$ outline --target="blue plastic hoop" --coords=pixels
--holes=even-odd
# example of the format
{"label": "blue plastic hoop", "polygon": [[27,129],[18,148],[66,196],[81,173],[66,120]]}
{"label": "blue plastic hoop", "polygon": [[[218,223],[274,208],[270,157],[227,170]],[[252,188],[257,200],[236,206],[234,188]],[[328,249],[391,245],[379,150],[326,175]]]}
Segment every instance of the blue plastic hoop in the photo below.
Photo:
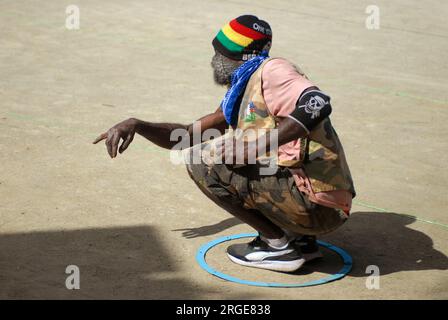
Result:
{"label": "blue plastic hoop", "polygon": [[335,274],[329,276],[324,278],[303,283],[283,283],[261,282],[244,280],[219,272],[208,265],[205,258],[208,251],[213,247],[221,243],[232,240],[249,237],[254,237],[259,234],[254,233],[246,233],[229,236],[225,236],[209,242],[200,247],[196,255],[196,259],[202,269],[215,276],[225,280],[241,284],[262,287],[287,287],[292,288],[314,286],[323,284],[341,279],[350,272],[352,265],[352,257],[344,250],[331,244],[322,241],[318,241],[319,245],[335,252],[342,258],[344,264],[342,269]]}

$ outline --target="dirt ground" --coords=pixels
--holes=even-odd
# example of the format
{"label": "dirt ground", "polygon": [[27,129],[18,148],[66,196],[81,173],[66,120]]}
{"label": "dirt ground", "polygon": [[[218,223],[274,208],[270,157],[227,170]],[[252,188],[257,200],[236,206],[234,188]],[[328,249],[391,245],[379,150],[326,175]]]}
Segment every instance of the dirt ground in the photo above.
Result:
{"label": "dirt ground", "polygon": [[[352,0],[341,2],[326,0],[237,2],[231,1],[56,0],[40,1],[2,0],[0,8],[0,298],[15,299],[67,298],[226,299],[448,299],[448,218],[447,214],[448,160],[446,126],[448,119],[448,25],[448,2],[411,0],[377,1]],[[92,139],[115,123],[130,117],[153,121],[188,123],[216,109],[225,91],[213,84],[210,63],[213,52],[211,40],[221,26],[232,18],[247,13],[255,14],[271,23],[274,34],[272,56],[282,56],[298,64],[318,86],[331,95],[333,104],[332,121],[343,143],[358,193],[351,218],[344,226],[323,239],[347,250],[355,260],[352,272],[342,280],[315,287],[290,289],[253,287],[227,282],[207,274],[195,261],[196,250],[203,244],[220,236],[253,231],[208,200],[194,185],[183,166],[171,164],[169,154],[138,136],[124,154],[113,160],[109,158],[103,145],[91,145]],[[297,274],[287,275],[237,266],[225,258],[223,244],[210,251],[209,261],[216,269],[244,279],[275,282],[302,282],[320,278],[341,269],[341,262],[329,251],[324,260],[308,265]],[[74,3],[80,7],[80,30],[69,30],[65,27],[66,7]],[[380,10],[380,30],[368,30],[365,26],[366,6],[376,4]],[[81,275],[80,290],[66,290],[67,265],[78,265]],[[375,264],[380,268],[380,289],[366,289],[366,267]]]}

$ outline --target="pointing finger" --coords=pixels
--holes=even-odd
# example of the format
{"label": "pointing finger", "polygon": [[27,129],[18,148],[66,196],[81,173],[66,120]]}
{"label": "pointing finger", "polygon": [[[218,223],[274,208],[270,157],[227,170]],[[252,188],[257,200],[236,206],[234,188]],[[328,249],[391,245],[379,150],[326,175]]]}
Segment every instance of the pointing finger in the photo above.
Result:
{"label": "pointing finger", "polygon": [[93,142],[93,144],[96,144],[101,141],[107,138],[107,133],[104,133],[102,134],[96,138]]}

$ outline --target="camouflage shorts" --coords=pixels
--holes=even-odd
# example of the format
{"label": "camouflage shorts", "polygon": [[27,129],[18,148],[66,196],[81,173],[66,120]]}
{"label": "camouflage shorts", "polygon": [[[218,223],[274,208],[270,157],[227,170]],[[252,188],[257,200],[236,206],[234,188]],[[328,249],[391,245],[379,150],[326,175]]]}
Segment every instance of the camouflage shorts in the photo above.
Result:
{"label": "camouflage shorts", "polygon": [[284,229],[306,235],[318,235],[330,232],[341,226],[348,218],[342,210],[330,208],[310,202],[307,197],[297,189],[294,178],[286,167],[278,167],[276,174],[267,176],[259,174],[259,167],[255,165],[248,165],[238,168],[223,164],[215,164],[211,166],[203,164],[187,164],[187,170],[190,176],[204,193],[225,202],[234,206],[240,206],[246,209],[254,209],[260,212],[275,224]]}

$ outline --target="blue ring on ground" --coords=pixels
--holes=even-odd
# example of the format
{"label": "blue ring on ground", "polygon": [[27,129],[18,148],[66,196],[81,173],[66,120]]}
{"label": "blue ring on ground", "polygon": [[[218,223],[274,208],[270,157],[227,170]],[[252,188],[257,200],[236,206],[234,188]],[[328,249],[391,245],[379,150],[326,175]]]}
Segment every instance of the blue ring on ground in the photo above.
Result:
{"label": "blue ring on ground", "polygon": [[196,255],[196,259],[202,269],[215,276],[225,280],[241,284],[262,287],[286,287],[291,288],[315,286],[341,279],[351,271],[352,267],[352,257],[344,250],[331,244],[321,241],[317,241],[319,245],[335,252],[343,259],[343,268],[336,273],[327,277],[303,283],[284,283],[262,282],[244,280],[219,272],[208,265],[205,258],[208,251],[215,246],[221,243],[232,240],[249,237],[255,237],[259,235],[256,233],[244,233],[230,236],[225,236],[211,241],[201,246]]}

